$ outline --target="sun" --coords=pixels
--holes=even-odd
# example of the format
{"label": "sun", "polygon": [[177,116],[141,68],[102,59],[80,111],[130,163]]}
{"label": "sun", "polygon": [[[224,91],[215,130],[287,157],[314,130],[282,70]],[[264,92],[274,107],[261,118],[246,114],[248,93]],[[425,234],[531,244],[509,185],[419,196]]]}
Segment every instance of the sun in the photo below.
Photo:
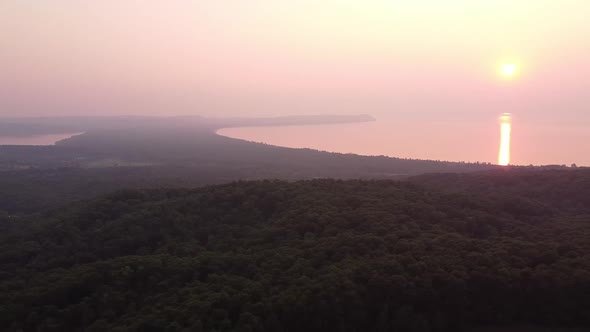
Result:
{"label": "sun", "polygon": [[516,73],[517,68],[515,64],[511,63],[507,63],[502,66],[502,73],[504,76],[511,77]]}

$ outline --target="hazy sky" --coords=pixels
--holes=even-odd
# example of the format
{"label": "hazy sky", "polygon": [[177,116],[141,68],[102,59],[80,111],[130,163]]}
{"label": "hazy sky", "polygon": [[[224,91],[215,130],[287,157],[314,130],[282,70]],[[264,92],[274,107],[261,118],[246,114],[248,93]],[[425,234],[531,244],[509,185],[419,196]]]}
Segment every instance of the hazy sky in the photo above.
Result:
{"label": "hazy sky", "polygon": [[[110,0],[1,0],[0,8],[0,116],[126,114],[236,116],[329,113],[368,113],[380,117],[488,117],[508,110],[529,122],[583,126],[590,125],[588,90],[590,86],[590,0],[463,0],[362,1],[330,0],[194,0],[138,1]],[[519,68],[518,78],[509,81],[500,77],[498,67],[505,61],[515,62]]]}

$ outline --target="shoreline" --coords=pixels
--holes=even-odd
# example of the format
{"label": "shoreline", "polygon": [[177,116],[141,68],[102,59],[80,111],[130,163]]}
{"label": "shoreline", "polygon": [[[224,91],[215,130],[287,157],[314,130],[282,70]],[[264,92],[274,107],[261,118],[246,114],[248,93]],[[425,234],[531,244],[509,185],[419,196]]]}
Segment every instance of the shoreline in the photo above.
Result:
{"label": "shoreline", "polygon": [[60,142],[67,139],[84,134],[84,132],[77,132],[75,133],[49,134],[40,135],[20,136],[0,136],[0,146],[56,146]]}

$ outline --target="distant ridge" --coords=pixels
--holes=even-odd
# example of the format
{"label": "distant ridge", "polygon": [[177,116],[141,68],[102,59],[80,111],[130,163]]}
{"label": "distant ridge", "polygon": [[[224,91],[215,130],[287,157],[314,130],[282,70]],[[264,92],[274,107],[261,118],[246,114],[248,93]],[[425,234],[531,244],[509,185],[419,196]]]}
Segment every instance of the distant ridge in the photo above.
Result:
{"label": "distant ridge", "polygon": [[266,118],[231,118],[222,120],[224,128],[231,127],[262,126],[284,126],[307,125],[336,124],[345,123],[349,123],[372,122],[377,120],[373,116],[366,114],[361,114],[359,115],[315,115],[293,116],[272,117]]}
{"label": "distant ridge", "polygon": [[210,118],[199,116],[182,116],[162,117],[152,116],[86,117],[5,118],[0,118],[0,134],[8,136],[21,136],[68,133],[75,132],[86,132],[98,130],[104,130],[172,126],[185,127],[190,126],[202,128],[208,128],[213,131],[218,129],[232,127],[267,126],[312,125],[347,123],[366,122],[375,121],[375,117],[365,114],[359,115],[309,115],[253,118]]}

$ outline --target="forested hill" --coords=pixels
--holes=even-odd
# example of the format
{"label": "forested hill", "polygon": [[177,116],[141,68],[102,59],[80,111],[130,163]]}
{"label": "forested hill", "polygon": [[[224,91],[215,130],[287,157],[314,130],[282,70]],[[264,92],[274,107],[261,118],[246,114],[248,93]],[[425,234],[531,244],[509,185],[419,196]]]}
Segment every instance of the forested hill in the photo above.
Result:
{"label": "forested hill", "polygon": [[[561,211],[565,209],[590,212],[590,168],[559,169],[547,169],[527,167],[523,168],[503,168],[484,172],[462,173],[430,174],[421,175],[410,178],[410,182],[422,185],[430,189],[452,193],[475,194],[483,196],[496,201],[505,201],[508,207],[516,209],[534,209],[534,204],[542,204]],[[516,200],[512,199],[515,195],[520,198]]]}
{"label": "forested hill", "polygon": [[[0,223],[0,330],[19,331],[95,331],[468,331],[471,327],[529,325],[590,328],[590,217],[584,209],[562,209],[552,206],[551,193],[530,198],[525,186],[498,192],[503,202],[478,192],[445,193],[408,182],[317,180],[288,183],[280,181],[241,182],[189,190],[122,191],[50,214],[17,220],[5,217]],[[552,188],[573,197],[580,187],[554,177]],[[528,199],[533,204],[517,211],[505,208],[505,201]]]}

